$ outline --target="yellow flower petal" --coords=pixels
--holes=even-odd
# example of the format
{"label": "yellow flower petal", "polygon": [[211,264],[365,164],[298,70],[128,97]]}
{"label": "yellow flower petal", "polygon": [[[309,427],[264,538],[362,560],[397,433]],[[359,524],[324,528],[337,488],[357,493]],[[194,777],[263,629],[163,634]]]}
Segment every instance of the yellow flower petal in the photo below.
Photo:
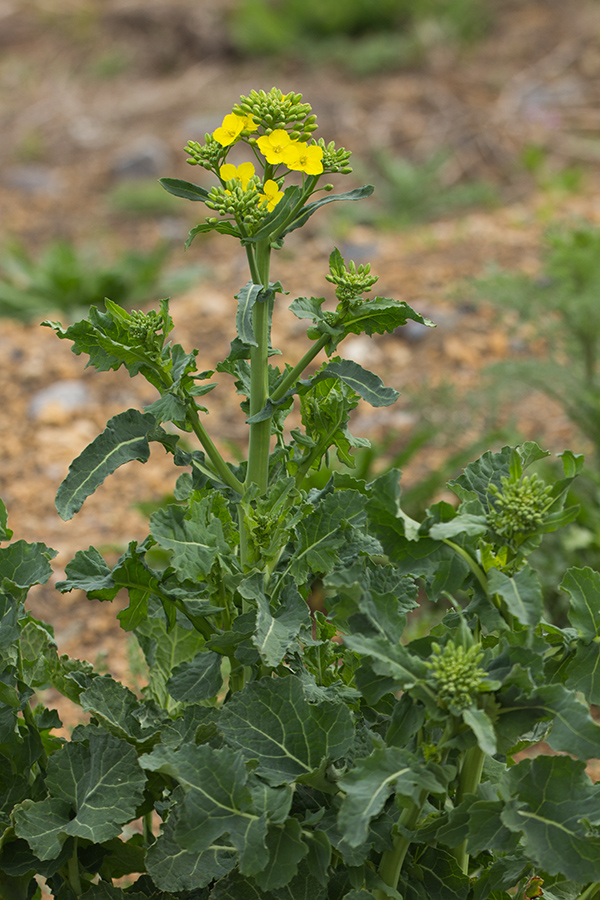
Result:
{"label": "yellow flower petal", "polygon": [[263,187],[264,193],[261,202],[262,204],[266,203],[268,210],[271,212],[284,196],[283,191],[280,190],[277,184],[274,180],[267,180]]}
{"label": "yellow flower petal", "polygon": [[219,172],[222,180],[226,182],[234,180],[238,180],[241,184],[243,190],[247,189],[250,179],[254,176],[255,172],[254,165],[250,162],[244,162],[237,167],[229,162],[221,166]]}
{"label": "yellow flower petal", "polygon": [[290,170],[303,171],[310,175],[317,175],[323,172],[322,158],[323,154],[322,148],[316,145],[309,146],[303,142],[292,142],[286,149],[282,160]]}
{"label": "yellow flower petal", "polygon": [[257,144],[261,152],[270,164],[277,164],[283,161],[282,157],[287,147],[292,143],[288,133],[282,129],[276,129],[271,134],[263,136],[257,139]]}
{"label": "yellow flower petal", "polygon": [[222,125],[213,132],[213,138],[223,146],[228,146],[234,143],[238,138],[243,129],[243,121],[241,117],[237,116],[232,113],[225,116]]}

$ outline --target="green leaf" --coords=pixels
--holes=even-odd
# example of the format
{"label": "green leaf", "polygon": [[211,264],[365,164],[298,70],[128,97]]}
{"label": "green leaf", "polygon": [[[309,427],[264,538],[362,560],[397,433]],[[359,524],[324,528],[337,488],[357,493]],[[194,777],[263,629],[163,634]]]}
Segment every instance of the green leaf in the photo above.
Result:
{"label": "green leaf", "polygon": [[114,586],[111,570],[101,555],[95,547],[91,546],[85,551],[77,551],[74,557],[65,567],[66,578],[56,583],[56,587],[62,594],[74,590],[84,590],[90,599],[106,600],[112,601],[118,592],[118,588]]}
{"label": "green leaf", "polygon": [[567,677],[565,683],[569,689],[583,693],[588,703],[600,705],[600,642],[594,641],[588,645],[578,646],[573,656],[569,660],[567,666]]}
{"label": "green leaf", "polygon": [[569,594],[570,600],[569,620],[576,629],[580,637],[586,641],[590,641],[600,636],[600,574],[588,567],[580,569],[573,567],[567,571],[560,586],[562,590]]}
{"label": "green leaf", "polygon": [[296,527],[298,542],[288,569],[299,584],[304,582],[310,571],[321,574],[331,571],[339,561],[339,550],[347,541],[347,531],[349,524],[359,528],[366,520],[365,507],[368,499],[358,492],[347,490],[328,494],[312,513],[305,517]]}
{"label": "green leaf", "polygon": [[100,720],[104,727],[115,736],[123,739],[143,750],[149,750],[159,739],[162,726],[165,720],[158,716],[156,710],[138,700],[134,693],[124,685],[106,675],[94,679],[88,688],[80,694],[79,701],[82,709]]}
{"label": "green leaf", "polygon": [[283,825],[274,826],[269,829],[266,842],[270,860],[264,870],[255,876],[257,883],[265,890],[269,891],[286,886],[298,872],[298,864],[308,853],[308,847],[302,837],[302,826],[296,818],[288,818]]}
{"label": "green leaf", "polygon": [[421,791],[440,792],[445,789],[448,777],[441,766],[433,764],[426,765],[419,762],[410,751],[394,747],[377,748],[369,757],[358,760],[358,764],[338,781],[339,787],[346,793],[338,817],[338,824],[348,844],[356,848],[367,840],[371,818],[379,814],[388,798],[393,793],[417,801]]}
{"label": "green leaf", "polygon": [[156,439],[157,432],[163,431],[157,428],[154,417],[149,414],[143,414],[134,409],[130,409],[110,419],[104,432],[97,437],[71,464],[68,475],[59,487],[56,497],[56,506],[61,519],[70,520],[81,507],[85,499],[93,493],[106,477],[122,465],[133,460],[137,460],[143,463],[148,460],[150,453],[149,441]]}
{"label": "green leaf", "polygon": [[209,192],[200,186],[190,182],[180,179],[164,177],[158,180],[161,185],[169,194],[194,201],[206,201],[209,197]]}
{"label": "green leaf", "polygon": [[203,647],[204,639],[196,630],[185,627],[177,623],[168,630],[163,618],[151,616],[139,624],[136,628],[135,634],[144,654],[149,670],[149,681],[147,692],[163,709],[171,709],[174,702],[169,693],[166,685],[175,667],[182,663],[192,659]]}
{"label": "green leaf", "polygon": [[397,400],[399,393],[392,388],[386,387],[378,376],[364,368],[354,361],[337,358],[327,363],[318,374],[316,380],[322,380],[333,377],[338,378],[351,388],[363,399],[374,407],[382,407],[391,405]]}
{"label": "green leaf", "polygon": [[[406,900],[413,900],[413,897],[424,896],[429,900],[465,900],[469,894],[471,885],[469,877],[462,872],[455,858],[449,853],[441,848],[427,848],[423,855],[419,857],[418,862],[409,867],[406,872],[407,884],[405,896]],[[412,892],[414,883],[419,881],[424,892],[422,895]]]}
{"label": "green leaf", "polygon": [[412,653],[402,644],[393,644],[385,637],[369,637],[358,634],[344,636],[344,644],[359,655],[368,657],[370,665],[376,674],[393,678],[397,689],[406,689],[414,687],[418,682],[426,680],[429,676],[429,671],[424,661]]}
{"label": "green leaf", "polygon": [[373,193],[374,189],[373,185],[363,185],[362,187],[346,192],[339,194],[329,194],[304,206],[294,219],[292,223],[285,228],[278,236],[283,237],[292,231],[303,226],[310,217],[321,207],[329,203],[346,200],[355,201],[363,199],[369,196]]}
{"label": "green leaf", "polygon": [[244,343],[251,346],[258,346],[254,336],[253,323],[253,311],[255,303],[258,301],[263,289],[262,285],[249,281],[239,292],[236,296],[238,303],[236,315],[236,328],[239,339]]}
{"label": "green leaf", "polygon": [[210,884],[215,879],[220,879],[233,869],[237,862],[238,855],[236,849],[226,837],[213,842],[202,852],[183,849],[174,837],[178,824],[178,812],[185,793],[181,788],[177,788],[173,795],[174,805],[169,813],[167,821],[162,825],[160,837],[146,851],[146,868],[157,887],[167,892],[170,898],[175,891],[194,891]]}
{"label": "green leaf", "polygon": [[275,785],[290,781],[319,767],[324,760],[335,761],[344,755],[352,743],[354,732],[350,712],[344,705],[330,703],[312,704],[307,702],[299,678],[291,676],[275,679],[267,678],[247,685],[242,692],[236,692],[222,711],[219,725],[227,742],[242,750],[247,759],[258,759],[257,772],[269,783]]}
{"label": "green leaf", "polygon": [[215,514],[210,497],[204,497],[198,501],[192,502],[188,508],[177,505],[171,505],[164,509],[159,510],[151,516],[150,529],[152,536],[163,549],[171,551],[171,564],[177,571],[181,581],[188,580],[194,582],[202,581],[208,575],[218,554],[230,556],[229,547],[225,540],[222,521]]}
{"label": "green leaf", "polygon": [[5,579],[17,588],[26,589],[35,584],[45,584],[53,573],[49,561],[58,553],[41,542],[29,543],[23,540],[19,540],[6,547],[0,549],[0,582]]}
{"label": "green leaf", "polygon": [[381,334],[394,332],[398,328],[404,326],[409,319],[425,326],[434,327],[433,323],[416,312],[405,301],[397,301],[389,298],[375,297],[374,299],[362,302],[352,309],[349,317],[343,320],[344,334],[366,334],[370,336],[375,333]]}
{"label": "green leaf", "polygon": [[223,658],[213,651],[207,650],[196,655],[193,660],[182,663],[174,669],[172,674],[167,683],[167,688],[170,694],[177,700],[181,702],[193,703],[215,697],[222,687],[221,663]]}
{"label": "green leaf", "polygon": [[491,594],[498,594],[506,604],[509,611],[520,623],[533,627],[537,626],[541,620],[543,613],[543,600],[540,582],[538,577],[534,570],[527,566],[511,577],[495,569],[491,569],[488,575],[489,590]]}
{"label": "green leaf", "polygon": [[507,446],[497,453],[486,452],[477,460],[467,466],[462,475],[455,480],[448,482],[448,487],[456,493],[461,500],[468,500],[477,497],[486,509],[489,499],[489,488],[492,483],[501,489],[501,477],[508,477],[513,449]]}
{"label": "green leaf", "polygon": [[57,856],[65,840],[71,835],[100,843],[120,834],[124,823],[134,818],[136,809],[141,802],[146,779],[138,764],[136,751],[126,743],[106,733],[90,735],[88,748],[82,743],[69,743],[50,757],[47,767],[46,786],[50,794],[48,798],[39,802],[26,801],[16,808],[14,813],[15,829],[18,836],[26,839],[34,852],[41,859],[51,859]]}
{"label": "green leaf", "polygon": [[485,754],[492,756],[497,752],[497,744],[495,731],[491,720],[484,710],[473,707],[462,710],[462,717],[464,722],[474,733],[480,748]]}
{"label": "green leaf", "polygon": [[281,593],[281,604],[273,615],[270,604],[263,590],[263,575],[256,574],[239,583],[238,590],[243,598],[255,601],[257,607],[256,630],[252,638],[253,643],[267,665],[275,667],[281,662],[286,652],[297,637],[301,629],[311,627],[309,608],[299,592],[291,585],[287,585]]}
{"label": "green leaf", "polygon": [[266,892],[260,888],[252,881],[242,875],[236,870],[218,882],[210,893],[210,900],[274,900],[274,895]]}
{"label": "green leaf", "polygon": [[552,875],[560,873],[579,883],[600,881],[600,836],[597,829],[589,828],[600,824],[600,785],[593,785],[585,772],[585,765],[568,757],[551,757],[542,755],[532,759],[526,759],[508,771],[505,779],[514,798],[508,802],[501,819],[509,829],[522,833],[525,851],[538,867]]}
{"label": "green leaf", "polygon": [[158,771],[176,778],[186,794],[178,805],[178,820],[173,833],[174,840],[183,850],[202,853],[221,843],[223,837],[227,836],[226,850],[233,845],[239,855],[240,871],[244,874],[254,874],[262,870],[269,859],[265,844],[267,825],[266,814],[258,815],[252,810],[252,796],[247,784],[248,774],[241,753],[227,748],[215,750],[205,745],[199,746],[185,745],[175,752],[160,745],[150,754],[140,757],[140,765],[153,771]]}
{"label": "green leaf", "polygon": [[588,706],[581,701],[574,692],[568,690],[560,684],[543,686],[538,689],[537,696],[541,698],[547,711],[551,711],[553,718],[552,728],[545,741],[555,750],[570,753],[582,761],[598,757],[600,749],[600,725],[595,722],[590,713]]}

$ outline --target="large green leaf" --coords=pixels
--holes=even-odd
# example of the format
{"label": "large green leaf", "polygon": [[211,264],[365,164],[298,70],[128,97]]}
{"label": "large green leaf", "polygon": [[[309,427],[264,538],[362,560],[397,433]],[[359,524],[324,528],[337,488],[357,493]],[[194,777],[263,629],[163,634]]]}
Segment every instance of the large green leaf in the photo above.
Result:
{"label": "large green leaf", "polygon": [[174,837],[178,824],[178,812],[185,793],[180,787],[173,794],[174,805],[161,829],[161,833],[157,840],[150,846],[146,854],[146,868],[157,887],[169,892],[169,896],[175,891],[195,891],[226,875],[237,864],[238,852],[226,835],[213,842],[203,851],[183,849]]}
{"label": "large green leaf", "polygon": [[588,567],[579,569],[573,567],[568,570],[559,587],[570,595],[570,607],[569,618],[571,623],[576,629],[581,638],[588,642],[600,636],[600,574]]}
{"label": "large green leaf", "polygon": [[268,678],[249,684],[243,691],[235,693],[227,705],[223,708],[219,724],[227,742],[242,750],[247,759],[258,759],[257,772],[271,784],[281,784],[309,773],[320,766],[324,760],[335,761],[347,752],[353,740],[354,732],[351,715],[346,706],[331,703],[311,704],[306,700],[300,679],[291,676],[275,679]]}
{"label": "large green leaf", "polygon": [[443,791],[450,776],[439,766],[434,764],[426,765],[419,762],[409,751],[395,747],[378,748],[369,756],[358,761],[357,765],[341,778],[338,783],[345,795],[338,817],[338,823],[348,844],[356,848],[367,840],[371,818],[379,814],[389,796],[394,793],[416,801],[423,790],[434,793]]}
{"label": "large green leaf", "polygon": [[110,419],[105,430],[72,462],[67,476],[60,486],[56,496],[56,505],[59,515],[66,520],[71,519],[81,507],[85,499],[93,493],[106,477],[122,465],[133,460],[137,460],[143,463],[148,460],[150,453],[150,441],[159,439],[160,430],[151,414],[143,414],[134,409],[130,409]]}
{"label": "large green leaf", "polygon": [[42,860],[56,857],[68,836],[76,836],[98,843],[119,835],[123,825],[134,817],[137,806],[141,803],[146,779],[138,764],[136,751],[125,742],[107,733],[90,735],[88,748],[81,742],[69,743],[50,757],[47,767],[46,784],[50,796],[42,801],[25,801],[14,811],[15,829],[18,836],[26,839],[34,852]]}
{"label": "large green leaf", "polygon": [[568,661],[565,685],[572,690],[582,692],[590,704],[600,705],[600,642],[593,641],[589,644],[578,646],[574,654]]}
{"label": "large green leaf", "polygon": [[584,764],[566,757],[542,756],[523,761],[508,771],[506,781],[514,798],[507,803],[502,815],[503,822],[509,829],[522,833],[526,852],[538,867],[552,875],[560,873],[576,882],[583,883],[600,881],[600,835],[597,828],[591,827],[600,825],[600,785],[593,785],[585,772]]}
{"label": "large green leaf", "polygon": [[476,496],[484,506],[484,508],[488,508],[489,494],[489,488],[492,483],[501,489],[501,478],[509,476],[511,458],[513,452],[512,448],[507,446],[497,453],[487,451],[477,460],[467,466],[462,474],[455,480],[448,482],[448,486],[463,500],[468,500]]}
{"label": "large green leaf", "polygon": [[[403,886],[405,900],[412,900],[424,896],[429,900],[466,900],[472,886],[469,877],[463,873],[455,858],[449,853],[441,848],[428,848],[419,858],[418,864],[407,868],[405,887]],[[418,884],[424,893],[415,890]]]}
{"label": "large green leaf", "polygon": [[394,332],[398,328],[404,326],[409,319],[425,326],[433,327],[433,323],[412,309],[406,302],[378,296],[371,300],[365,301],[357,305],[352,311],[349,316],[343,320],[344,334],[360,334],[365,333],[370,336],[375,333],[381,334]]}
{"label": "large green leaf", "polygon": [[540,581],[534,570],[527,566],[513,576],[509,576],[496,569],[490,571],[488,577],[489,589],[491,594],[498,594],[504,601],[510,613],[522,624],[533,627],[537,626],[541,620],[543,612],[543,600]]}
{"label": "large green leaf", "polygon": [[163,708],[170,709],[174,702],[169,693],[167,684],[175,668],[182,663],[191,660],[203,648],[204,638],[194,629],[184,627],[177,623],[168,630],[163,617],[151,616],[138,625],[135,632],[138,641],[142,649],[149,668],[149,683],[147,691]]}
{"label": "large green leaf", "polygon": [[203,853],[226,837],[226,849],[233,847],[238,851],[240,869],[243,874],[255,874],[264,868],[268,860],[268,853],[265,842],[267,827],[267,814],[257,814],[253,809],[253,799],[247,783],[248,775],[241,752],[226,748],[217,751],[206,745],[196,746],[187,744],[175,752],[160,745],[150,754],[140,757],[140,765],[153,771],[159,771],[176,779],[184,789],[185,795],[178,805],[178,820],[173,833],[174,840],[183,850]]}
{"label": "large green leaf", "polygon": [[302,827],[299,821],[293,817],[287,819],[284,824],[271,827],[267,835],[267,846],[269,854],[269,862],[263,871],[255,877],[258,884],[265,890],[271,890],[284,887],[297,875],[299,862],[309,853],[308,845],[303,841]]}
{"label": "large green leaf", "polygon": [[368,658],[370,665],[376,674],[393,678],[397,689],[406,689],[411,688],[419,682],[428,679],[430,671],[423,660],[413,654],[402,644],[393,644],[385,637],[379,636],[369,637],[358,634],[353,634],[344,636],[344,642],[352,651]]}

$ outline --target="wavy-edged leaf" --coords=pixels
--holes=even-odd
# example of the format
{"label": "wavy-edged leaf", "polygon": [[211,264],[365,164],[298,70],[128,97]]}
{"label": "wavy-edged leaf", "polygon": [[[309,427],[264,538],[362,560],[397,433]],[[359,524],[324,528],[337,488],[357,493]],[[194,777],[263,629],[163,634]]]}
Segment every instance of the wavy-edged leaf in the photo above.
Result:
{"label": "wavy-edged leaf", "polygon": [[344,335],[364,333],[368,335],[390,333],[401,327],[411,320],[428,327],[434,327],[434,323],[418,313],[405,302],[378,296],[371,300],[364,301],[352,310],[351,316],[343,321]]}
{"label": "wavy-edged leaf", "polygon": [[81,693],[79,699],[82,709],[100,720],[105,728],[114,735],[135,745],[138,749],[148,751],[159,739],[162,726],[168,720],[166,716],[159,716],[156,709],[139,701],[133,692],[120,682],[107,675],[94,679],[88,688]]}
{"label": "wavy-edged leaf", "polygon": [[72,462],[67,476],[60,486],[56,496],[56,509],[63,520],[71,519],[81,507],[86,498],[92,494],[102,483],[106,477],[122,465],[133,460],[145,463],[150,455],[150,440],[160,440],[161,430],[151,414],[143,414],[135,409],[130,409],[108,420],[106,429]]}
{"label": "wavy-edged leaf", "polygon": [[187,850],[181,847],[174,837],[178,824],[178,812],[185,793],[182,788],[177,788],[173,795],[174,804],[171,810],[158,838],[148,849],[146,855],[146,868],[156,886],[172,895],[175,891],[195,891],[208,885],[215,879],[220,879],[233,869],[237,862],[238,855],[236,849],[226,837],[209,844],[203,852]]}
{"label": "wavy-edged leaf", "polygon": [[391,405],[397,400],[399,393],[391,387],[386,387],[378,376],[364,368],[354,361],[337,358],[326,364],[325,368],[320,371],[316,380],[321,380],[333,377],[338,378],[351,388],[364,400],[374,407],[383,407]]}
{"label": "wavy-edged leaf", "polygon": [[164,509],[159,510],[151,516],[150,529],[152,536],[163,549],[171,551],[171,564],[177,571],[180,581],[201,582],[210,571],[218,554],[229,555],[221,520],[214,512],[210,497],[205,497],[200,500],[192,503],[189,509],[178,505],[171,505]]}
{"label": "wavy-edged leaf", "polygon": [[15,809],[15,830],[18,836],[26,839],[34,852],[42,859],[52,859],[57,855],[68,836],[76,836],[98,843],[119,835],[123,824],[134,817],[137,806],[141,803],[146,778],[138,764],[136,751],[125,742],[107,733],[89,735],[89,748],[79,742],[69,743],[51,756],[47,764],[46,786],[51,796],[39,802],[26,801]]}
{"label": "wavy-edged leaf", "polygon": [[8,520],[6,507],[3,501],[0,498],[0,541],[10,540],[13,534],[13,532],[7,525]]}
{"label": "wavy-edged leaf", "polygon": [[275,667],[282,661],[287,650],[297,637],[301,629],[311,628],[311,620],[308,606],[298,591],[291,585],[287,585],[281,593],[281,600],[278,608],[272,611],[268,597],[264,594],[262,574],[254,574],[240,583],[238,590],[243,597],[254,601],[257,607],[256,630],[252,638],[252,642],[268,666]]}
{"label": "wavy-edged leaf", "polygon": [[252,796],[247,783],[248,775],[241,752],[226,748],[215,750],[208,746],[184,745],[175,752],[160,745],[151,753],[140,757],[140,765],[152,771],[158,771],[176,778],[186,793],[178,805],[177,819],[172,838],[183,850],[201,854],[226,840],[226,848],[234,847],[239,856],[240,871],[245,875],[258,873],[267,865],[268,855],[265,843],[267,824],[266,814],[257,814],[253,809]]}
{"label": "wavy-edged leaf", "polygon": [[247,759],[258,759],[257,772],[272,785],[282,784],[309,773],[320,766],[324,760],[335,761],[345,754],[353,741],[354,730],[350,713],[345,705],[330,703],[312,704],[307,701],[299,678],[291,675],[285,678],[265,679],[250,684],[242,691],[235,693],[222,711],[219,724],[227,742],[243,751]]}
{"label": "wavy-edged leaf", "polygon": [[0,582],[5,580],[18,589],[26,589],[35,584],[45,584],[52,574],[52,568],[49,561],[57,555],[56,551],[41,542],[29,543],[23,540],[19,540],[3,548],[0,548]]}
{"label": "wavy-edged leaf", "polygon": [[585,772],[585,765],[568,757],[553,757],[543,755],[524,760],[509,770],[505,777],[514,799],[510,800],[502,813],[502,821],[510,830],[522,833],[526,853],[538,867],[552,875],[560,873],[579,883],[600,881],[600,836],[597,830],[589,827],[600,825],[600,785],[593,785]]}
{"label": "wavy-edged leaf", "polygon": [[467,466],[462,474],[456,479],[448,482],[448,487],[462,500],[469,500],[477,497],[486,509],[488,506],[490,485],[492,484],[501,489],[501,478],[509,476],[510,466],[513,448],[506,446],[498,454],[490,451],[485,452],[480,458]]}
{"label": "wavy-edged leaf", "polygon": [[298,542],[289,569],[298,583],[304,582],[309,571],[322,574],[331,571],[339,561],[339,549],[347,542],[349,526],[361,526],[366,520],[365,507],[368,499],[357,491],[348,490],[334,492],[326,496],[313,512],[300,521],[296,527]]}
{"label": "wavy-edged leaf", "polygon": [[358,761],[357,765],[341,778],[338,783],[345,794],[338,817],[338,824],[348,844],[356,848],[367,840],[371,819],[379,814],[392,792],[416,801],[423,789],[434,793],[444,791],[450,774],[435,764],[426,765],[419,762],[409,751],[395,747],[378,748],[369,756]]}
{"label": "wavy-edged leaf", "polygon": [[569,659],[566,671],[567,675],[565,683],[569,689],[583,693],[587,701],[592,704],[600,705],[600,642],[594,641],[586,645],[578,646],[573,657]]}

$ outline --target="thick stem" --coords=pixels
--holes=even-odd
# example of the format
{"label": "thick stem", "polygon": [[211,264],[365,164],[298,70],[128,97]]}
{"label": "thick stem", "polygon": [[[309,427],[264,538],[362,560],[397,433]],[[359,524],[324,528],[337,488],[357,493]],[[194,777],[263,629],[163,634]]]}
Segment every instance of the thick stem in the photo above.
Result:
{"label": "thick stem", "polygon": [[[250,404],[250,416],[256,415],[265,407],[268,395],[268,346],[269,324],[269,304],[266,300],[255,303],[253,313],[253,324],[256,346],[251,347]],[[262,495],[266,492],[268,483],[268,468],[270,448],[271,424],[271,417],[250,425],[247,478],[246,487],[253,483],[257,484]],[[270,244],[267,242],[256,244],[256,265],[258,272],[259,282],[265,291],[269,287]]]}
{"label": "thick stem", "polygon": [[[463,800],[466,794],[474,794],[480,782],[485,758],[485,754],[477,745],[466,750],[461,769],[458,788],[455,800],[455,807]],[[469,855],[467,851],[467,841],[451,851],[455,857],[464,874],[468,874],[469,862]]]}
{"label": "thick stem", "polygon": [[600,896],[600,883],[596,882],[591,884],[578,896],[577,900],[599,900]]}
{"label": "thick stem", "polygon": [[67,873],[68,871],[68,879],[71,887],[76,896],[80,896],[82,892],[82,888],[80,876],[78,857],[78,839],[75,835],[73,853],[68,862]]}
{"label": "thick stem", "polygon": [[[405,857],[411,842],[410,838],[402,834],[398,834],[395,839],[393,848],[384,852],[379,865],[378,874],[385,883],[396,890]],[[422,791],[417,803],[413,802],[402,812],[398,824],[411,831],[416,825],[427,796],[427,791]]]}
{"label": "thick stem", "polygon": [[454,542],[448,539],[442,539],[442,541],[458,553],[467,563],[483,589],[486,595],[489,596],[489,589],[487,579],[483,570],[464,549]]}

